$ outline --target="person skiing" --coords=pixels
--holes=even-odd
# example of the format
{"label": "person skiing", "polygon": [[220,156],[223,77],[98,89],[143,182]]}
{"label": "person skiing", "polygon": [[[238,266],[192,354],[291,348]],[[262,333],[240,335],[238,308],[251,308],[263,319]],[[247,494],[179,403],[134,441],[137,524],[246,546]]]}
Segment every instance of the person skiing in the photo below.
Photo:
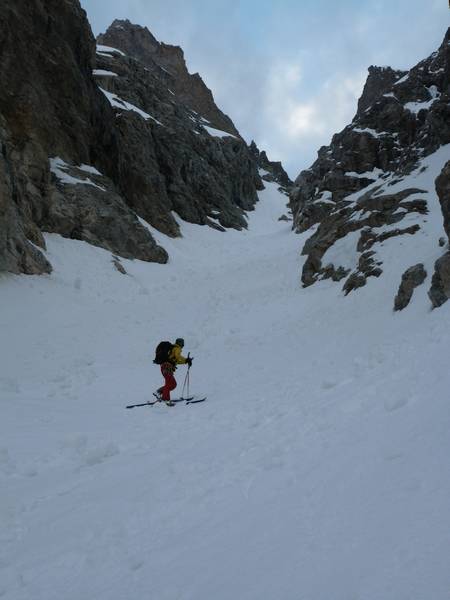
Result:
{"label": "person skiing", "polygon": [[177,338],[169,353],[168,351],[167,358],[160,365],[162,374],[166,383],[156,391],[156,397],[165,402],[169,405],[173,405],[170,396],[170,392],[176,388],[177,384],[174,376],[174,372],[179,364],[186,364],[191,368],[193,357],[185,357],[181,355],[184,344],[184,339],[180,338]]}

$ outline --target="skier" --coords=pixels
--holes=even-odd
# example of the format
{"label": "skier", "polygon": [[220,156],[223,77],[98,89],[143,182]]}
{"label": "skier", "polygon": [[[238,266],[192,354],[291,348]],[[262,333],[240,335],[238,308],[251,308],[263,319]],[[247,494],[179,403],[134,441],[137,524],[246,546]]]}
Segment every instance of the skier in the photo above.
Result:
{"label": "skier", "polygon": [[156,393],[157,398],[165,402],[169,405],[173,405],[170,396],[170,392],[176,388],[177,384],[174,376],[174,372],[179,364],[186,364],[191,368],[193,358],[188,356],[186,359],[181,353],[184,346],[184,339],[178,337],[175,342],[175,343],[169,351],[165,360],[160,363],[161,371],[165,381],[165,385],[158,389]]}

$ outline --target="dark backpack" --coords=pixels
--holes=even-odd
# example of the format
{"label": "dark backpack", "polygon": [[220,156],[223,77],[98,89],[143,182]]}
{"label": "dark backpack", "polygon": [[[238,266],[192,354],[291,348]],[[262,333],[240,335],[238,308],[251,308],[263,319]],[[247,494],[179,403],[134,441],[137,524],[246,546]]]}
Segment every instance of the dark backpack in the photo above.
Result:
{"label": "dark backpack", "polygon": [[169,356],[174,346],[171,342],[167,341],[162,341],[157,345],[155,352],[155,356],[154,363],[160,365],[164,363],[169,361]]}

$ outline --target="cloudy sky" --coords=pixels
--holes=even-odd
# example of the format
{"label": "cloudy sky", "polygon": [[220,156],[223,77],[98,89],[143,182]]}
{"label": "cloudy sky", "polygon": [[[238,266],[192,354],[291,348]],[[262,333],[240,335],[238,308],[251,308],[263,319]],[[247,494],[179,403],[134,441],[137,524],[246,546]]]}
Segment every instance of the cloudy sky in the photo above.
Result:
{"label": "cloudy sky", "polygon": [[319,147],[328,143],[332,135],[349,123],[354,114],[357,100],[362,90],[369,65],[389,65],[395,68],[408,69],[434,51],[441,42],[450,21],[448,0],[80,0],[87,12],[95,34],[102,33],[115,18],[127,18],[134,22],[148,27],[158,40],[183,47],[190,72],[199,72],[212,91],[219,107],[230,116],[245,139],[255,139],[260,149],[266,149],[271,160],[281,160],[292,178],[313,162]]}

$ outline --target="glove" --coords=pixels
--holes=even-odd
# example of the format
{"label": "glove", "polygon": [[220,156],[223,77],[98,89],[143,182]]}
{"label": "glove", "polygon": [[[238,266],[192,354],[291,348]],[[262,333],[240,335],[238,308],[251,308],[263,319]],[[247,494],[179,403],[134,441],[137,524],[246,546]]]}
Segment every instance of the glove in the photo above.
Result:
{"label": "glove", "polygon": [[193,358],[192,357],[188,357],[186,360],[186,363],[190,368],[192,365]]}

